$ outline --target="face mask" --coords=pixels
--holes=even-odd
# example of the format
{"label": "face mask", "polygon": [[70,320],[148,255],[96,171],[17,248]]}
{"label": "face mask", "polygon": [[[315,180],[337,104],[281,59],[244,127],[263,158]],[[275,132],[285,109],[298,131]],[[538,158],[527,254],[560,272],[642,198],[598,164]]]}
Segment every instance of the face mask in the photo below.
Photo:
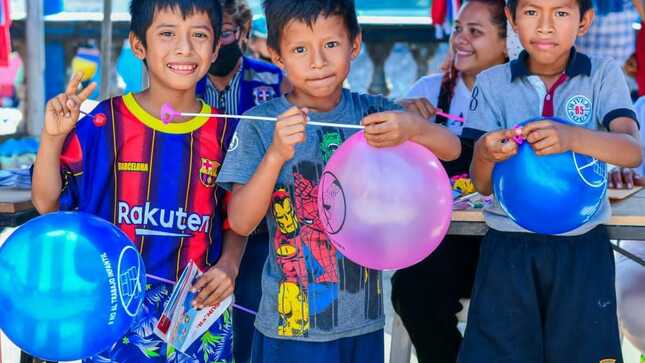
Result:
{"label": "face mask", "polygon": [[238,41],[233,43],[220,47],[218,55],[214,63],[210,66],[209,73],[212,75],[220,77],[228,75],[236,66],[242,54]]}

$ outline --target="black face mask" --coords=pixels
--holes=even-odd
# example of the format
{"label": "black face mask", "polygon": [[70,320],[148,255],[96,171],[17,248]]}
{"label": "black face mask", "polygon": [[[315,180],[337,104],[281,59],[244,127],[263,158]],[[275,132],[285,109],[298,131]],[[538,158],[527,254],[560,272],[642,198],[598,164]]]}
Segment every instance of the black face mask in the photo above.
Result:
{"label": "black face mask", "polygon": [[242,51],[241,50],[238,42],[233,42],[233,43],[220,47],[218,55],[215,61],[211,66],[208,73],[214,76],[222,77],[227,75],[234,69],[242,55]]}

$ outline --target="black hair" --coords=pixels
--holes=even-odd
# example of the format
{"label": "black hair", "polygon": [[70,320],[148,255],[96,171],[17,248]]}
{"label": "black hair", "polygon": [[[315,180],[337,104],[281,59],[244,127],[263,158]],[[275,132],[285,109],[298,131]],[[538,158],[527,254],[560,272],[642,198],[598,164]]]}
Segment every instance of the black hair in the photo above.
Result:
{"label": "black hair", "polygon": [[146,41],[146,33],[152,23],[156,11],[171,9],[178,9],[184,18],[200,12],[206,13],[210,19],[214,34],[213,47],[221,36],[222,20],[222,10],[219,2],[212,0],[132,0],[130,4],[130,11],[131,19],[130,30],[142,43],[144,47],[147,46]]}
{"label": "black hair", "polygon": [[242,27],[249,26],[252,21],[252,12],[246,0],[219,0],[223,11],[225,13],[232,16],[235,23]]}
{"label": "black hair", "polygon": [[267,45],[274,50],[279,53],[280,49],[280,40],[283,34],[284,29],[290,21],[299,21],[306,24],[311,27],[320,15],[325,17],[334,16],[341,16],[349,35],[350,40],[354,40],[360,32],[360,28],[356,14],[355,5],[353,0],[264,0],[263,5],[267,23],[268,32]]}
{"label": "black hair", "polygon": [[[577,0],[578,6],[579,6],[581,19],[587,11],[592,10],[593,6],[592,0]],[[507,6],[508,6],[512,15],[513,19],[515,19],[516,15],[517,5],[518,7],[519,0],[508,0],[507,2]]]}

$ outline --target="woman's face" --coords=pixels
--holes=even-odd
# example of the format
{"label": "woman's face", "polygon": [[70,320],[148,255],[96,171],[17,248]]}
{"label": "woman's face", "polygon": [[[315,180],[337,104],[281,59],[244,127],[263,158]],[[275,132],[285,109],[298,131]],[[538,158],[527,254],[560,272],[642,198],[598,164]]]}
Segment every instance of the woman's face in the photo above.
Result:
{"label": "woman's face", "polygon": [[458,18],[455,22],[455,28],[450,41],[454,60],[454,64],[457,70],[468,75],[475,76],[482,71],[492,66],[504,63],[506,59],[506,39],[501,36],[499,27],[492,23],[491,9],[488,5],[478,2],[469,2],[462,9],[459,14]]}

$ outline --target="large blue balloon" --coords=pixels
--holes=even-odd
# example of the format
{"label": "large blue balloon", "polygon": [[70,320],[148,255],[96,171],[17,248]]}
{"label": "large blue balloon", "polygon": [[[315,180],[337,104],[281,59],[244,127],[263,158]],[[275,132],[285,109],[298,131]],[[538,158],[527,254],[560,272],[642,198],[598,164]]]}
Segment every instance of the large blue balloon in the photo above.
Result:
{"label": "large blue balloon", "polygon": [[[525,142],[519,146],[517,155],[496,165],[493,172],[493,187],[495,196],[504,210],[516,223],[530,231],[545,234],[559,234],[573,230],[590,220],[598,210],[605,197],[607,186],[607,169],[606,164],[589,156],[570,152],[545,156],[537,156],[530,145]],[[551,118],[555,122],[568,123],[560,119]]]}
{"label": "large blue balloon", "polygon": [[45,215],[32,220],[17,229],[0,248],[0,328],[19,347],[32,355],[46,360],[65,361],[81,359],[100,352],[109,347],[127,332],[142,303],[145,286],[145,270],[141,256],[125,234],[113,225],[99,218],[85,213],[60,212]]}

